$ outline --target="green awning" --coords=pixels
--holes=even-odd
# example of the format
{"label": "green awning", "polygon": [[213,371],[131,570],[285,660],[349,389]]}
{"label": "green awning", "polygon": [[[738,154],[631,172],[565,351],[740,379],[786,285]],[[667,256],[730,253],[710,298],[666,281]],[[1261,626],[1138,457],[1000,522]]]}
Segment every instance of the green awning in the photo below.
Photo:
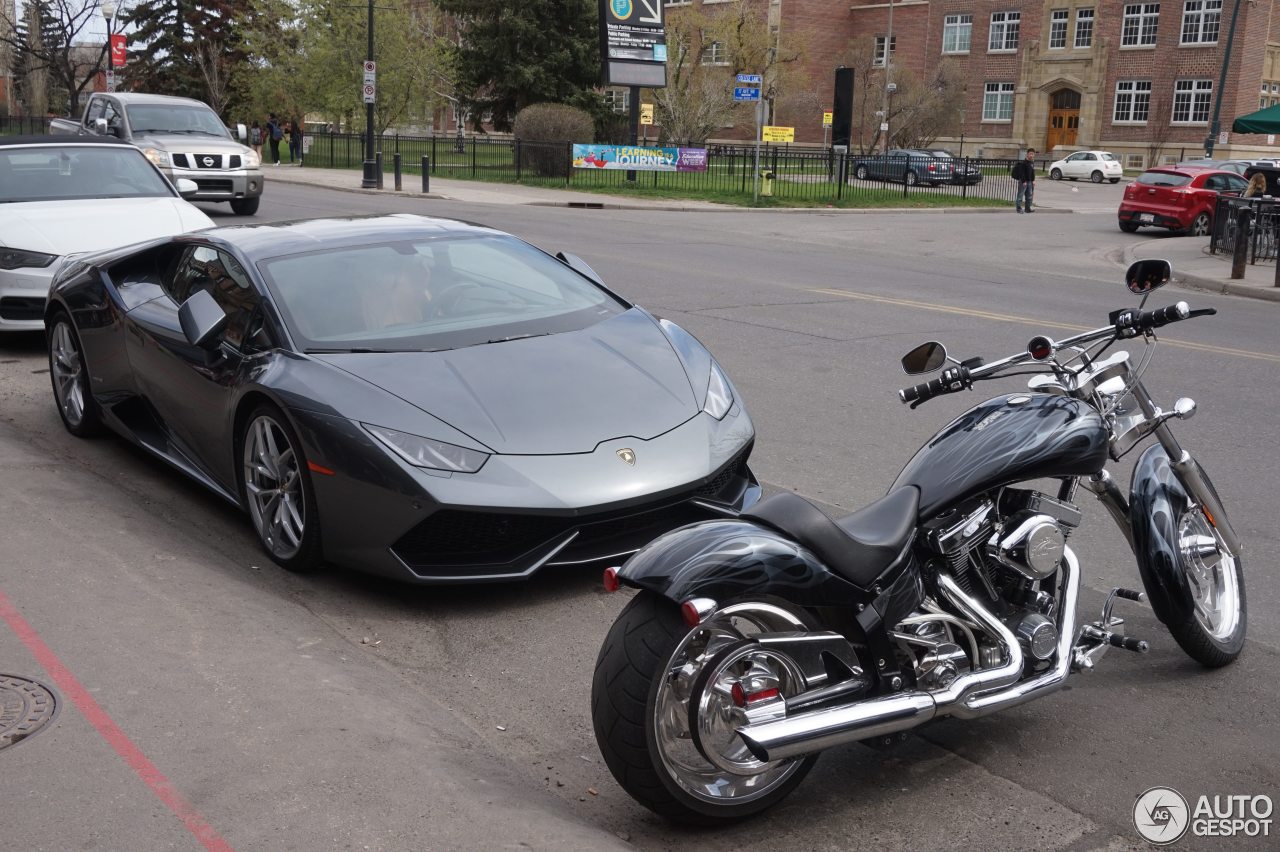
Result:
{"label": "green awning", "polygon": [[1280,103],[1237,118],[1233,122],[1232,131],[1238,133],[1275,134],[1280,132]]}

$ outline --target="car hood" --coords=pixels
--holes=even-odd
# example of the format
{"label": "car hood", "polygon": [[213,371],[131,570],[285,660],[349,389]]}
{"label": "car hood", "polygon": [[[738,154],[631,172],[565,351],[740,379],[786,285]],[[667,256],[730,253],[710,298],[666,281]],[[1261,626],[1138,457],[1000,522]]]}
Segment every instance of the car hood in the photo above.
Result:
{"label": "car hood", "polygon": [[591,453],[601,441],[628,436],[648,440],[671,430],[698,413],[695,396],[681,362],[665,335],[647,315],[635,309],[583,330],[437,352],[405,353],[344,353],[313,356],[396,395],[500,453],[524,455]]}
{"label": "car hood", "polygon": [[194,153],[227,151],[238,154],[243,154],[249,150],[245,145],[231,139],[205,135],[198,135],[163,133],[135,133],[133,141],[136,145],[155,148],[175,153]]}
{"label": "car hood", "polygon": [[77,199],[0,204],[0,245],[58,255],[107,249],[213,226],[213,222],[201,211],[182,199],[170,197]]}

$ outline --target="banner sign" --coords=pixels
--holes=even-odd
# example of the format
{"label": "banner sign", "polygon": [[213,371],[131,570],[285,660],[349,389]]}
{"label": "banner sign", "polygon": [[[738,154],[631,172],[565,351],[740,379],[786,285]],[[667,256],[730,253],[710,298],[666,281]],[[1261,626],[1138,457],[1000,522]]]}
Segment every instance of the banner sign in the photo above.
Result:
{"label": "banner sign", "polygon": [[127,56],[126,38],[125,34],[112,34],[110,38],[111,67],[121,67],[125,65]]}
{"label": "banner sign", "polygon": [[664,0],[599,0],[600,46],[606,84],[654,88],[665,87],[667,50],[664,25]]}
{"label": "banner sign", "polygon": [[767,125],[762,128],[762,141],[769,142],[794,142],[794,127],[776,126],[769,126]]}
{"label": "banner sign", "polygon": [[574,144],[572,148],[573,167],[587,169],[607,169],[641,171],[705,171],[707,167],[707,152],[705,148],[688,148],[621,146]]}

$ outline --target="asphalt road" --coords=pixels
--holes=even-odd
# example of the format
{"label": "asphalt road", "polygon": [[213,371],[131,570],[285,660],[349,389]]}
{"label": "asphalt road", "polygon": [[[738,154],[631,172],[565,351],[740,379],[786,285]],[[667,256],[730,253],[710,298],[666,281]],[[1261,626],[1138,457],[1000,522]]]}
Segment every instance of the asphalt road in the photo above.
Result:
{"label": "asphalt road", "polygon": [[[617,787],[599,759],[589,725],[589,682],[599,643],[626,598],[601,592],[596,571],[565,571],[513,587],[409,589],[338,571],[304,579],[279,572],[257,549],[247,519],[119,440],[80,442],[64,433],[51,404],[41,340],[0,338],[0,589],[124,732],[226,843],[238,849],[595,847],[619,837],[643,849],[1124,849],[1138,844],[1129,816],[1136,795],[1159,784],[1187,795],[1265,793],[1280,799],[1276,722],[1278,653],[1275,425],[1280,306],[1222,296],[1162,291],[1153,306],[1185,298],[1220,314],[1169,329],[1146,377],[1161,403],[1192,395],[1201,412],[1175,429],[1212,475],[1245,541],[1251,640],[1246,654],[1228,670],[1206,673],[1186,658],[1148,612],[1129,607],[1129,630],[1153,645],[1146,657],[1115,651],[1057,695],[980,721],[937,723],[894,751],[852,746],[831,751],[786,803],[761,819],[714,833],[678,829],[653,818]],[[778,214],[576,210],[401,199],[272,184],[256,220],[394,210],[453,216],[503,227],[547,249],[580,254],[620,293],[685,326],[706,343],[734,378],[760,432],[752,466],[771,489],[790,489],[848,511],[878,497],[916,447],[979,396],[944,397],[912,412],[896,401],[900,355],[922,340],[941,339],[957,357],[1010,355],[1038,332],[1060,337],[1103,324],[1109,310],[1130,305],[1118,261],[1133,238],[1114,229],[1115,187],[1048,185],[1040,193],[1085,193],[1076,215]],[[6,780],[0,811],[6,838],[25,848],[196,848],[196,839],[70,707],[52,730],[0,754]],[[1084,502],[1085,524],[1071,539],[1083,566],[1086,613],[1115,585],[1138,586],[1133,560],[1099,506]],[[0,626],[0,671],[48,679],[37,657]],[[1258,841],[1216,839],[1181,843],[1179,848],[1263,848]],[[243,221],[210,207],[221,223]]]}

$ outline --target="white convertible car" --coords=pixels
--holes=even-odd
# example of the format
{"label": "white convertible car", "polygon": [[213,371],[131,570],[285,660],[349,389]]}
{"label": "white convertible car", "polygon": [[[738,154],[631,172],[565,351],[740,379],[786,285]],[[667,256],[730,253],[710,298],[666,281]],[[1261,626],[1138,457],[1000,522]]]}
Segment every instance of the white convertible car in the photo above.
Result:
{"label": "white convertible car", "polygon": [[116,247],[213,226],[212,220],[180,196],[180,190],[195,192],[194,182],[180,181],[176,190],[137,148],[114,139],[55,136],[0,137],[0,332],[42,330],[45,302],[54,276],[66,256]]}

